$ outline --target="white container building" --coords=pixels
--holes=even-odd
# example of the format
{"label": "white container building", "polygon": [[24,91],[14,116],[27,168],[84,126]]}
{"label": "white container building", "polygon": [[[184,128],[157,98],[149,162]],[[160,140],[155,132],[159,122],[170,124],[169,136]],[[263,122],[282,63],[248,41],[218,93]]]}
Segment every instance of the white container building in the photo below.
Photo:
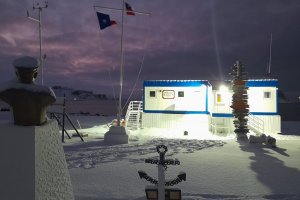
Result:
{"label": "white container building", "polygon": [[[232,114],[231,104],[232,98],[231,82],[229,81],[212,85],[206,80],[146,80],[143,86],[144,91],[143,94],[142,110],[138,120],[141,127],[148,128],[175,128],[182,131],[187,130],[191,127],[201,127],[202,130],[218,134],[223,134],[232,133],[234,130],[233,122],[234,118]],[[251,131],[258,133],[273,134],[281,132],[281,119],[278,110],[278,79],[249,79],[246,83],[248,98],[249,110],[248,125]]]}

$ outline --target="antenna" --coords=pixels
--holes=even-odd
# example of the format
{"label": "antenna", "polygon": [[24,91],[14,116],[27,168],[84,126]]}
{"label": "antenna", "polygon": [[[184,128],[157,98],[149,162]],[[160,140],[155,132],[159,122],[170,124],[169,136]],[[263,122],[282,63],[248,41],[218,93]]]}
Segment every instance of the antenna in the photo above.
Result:
{"label": "antenna", "polygon": [[34,10],[38,9],[39,13],[39,15],[38,19],[31,17],[30,17],[28,9],[27,12],[27,18],[38,23],[39,23],[39,44],[40,48],[39,49],[40,53],[39,57],[41,70],[41,80],[43,86],[44,84],[43,67],[42,50],[42,31],[41,29],[42,25],[42,21],[41,17],[42,11],[44,8],[48,8],[48,1],[44,2],[44,5],[40,5],[40,3],[33,4],[33,10]]}
{"label": "antenna", "polygon": [[270,77],[271,73],[271,65],[272,51],[272,33],[271,31],[270,37],[270,41],[269,56],[269,60],[267,68],[267,75],[266,73],[267,77]]}

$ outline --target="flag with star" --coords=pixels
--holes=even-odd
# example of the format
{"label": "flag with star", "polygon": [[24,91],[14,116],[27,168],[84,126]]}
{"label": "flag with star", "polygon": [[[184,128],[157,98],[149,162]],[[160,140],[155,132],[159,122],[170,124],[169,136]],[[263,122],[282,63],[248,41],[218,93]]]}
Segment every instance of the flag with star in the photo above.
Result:
{"label": "flag with star", "polygon": [[96,12],[97,14],[98,19],[100,27],[101,31],[102,30],[110,26],[118,24],[116,22],[116,21],[110,19],[110,16],[107,14],[102,13],[98,12]]}

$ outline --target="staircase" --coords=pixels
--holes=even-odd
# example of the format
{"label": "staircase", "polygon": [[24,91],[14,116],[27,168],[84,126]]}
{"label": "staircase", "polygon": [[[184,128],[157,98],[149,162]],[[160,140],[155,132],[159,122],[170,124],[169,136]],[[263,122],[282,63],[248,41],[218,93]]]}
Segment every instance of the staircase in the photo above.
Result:
{"label": "staircase", "polygon": [[141,118],[141,114],[143,110],[143,102],[141,101],[131,101],[128,106],[128,107],[125,118],[126,123],[126,127],[129,129],[133,129],[132,130],[140,128]]}
{"label": "staircase", "polygon": [[251,130],[257,134],[259,134],[259,135],[264,133],[264,121],[261,119],[249,113],[248,118],[248,123],[247,123],[250,130]]}
{"label": "staircase", "polygon": [[210,124],[211,132],[214,134],[222,133],[224,134],[228,134],[230,131],[230,121],[226,118],[213,117],[211,116]]}

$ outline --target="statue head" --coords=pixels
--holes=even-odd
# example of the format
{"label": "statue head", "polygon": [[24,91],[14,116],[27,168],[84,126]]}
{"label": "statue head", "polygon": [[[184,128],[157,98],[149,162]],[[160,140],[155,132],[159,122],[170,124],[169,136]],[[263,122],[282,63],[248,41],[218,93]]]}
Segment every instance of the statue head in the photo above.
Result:
{"label": "statue head", "polygon": [[40,64],[38,60],[35,58],[27,56],[23,57],[22,57],[15,60],[13,64],[16,70],[16,74],[20,82],[23,83],[28,84],[33,83],[37,76],[37,70]]}

